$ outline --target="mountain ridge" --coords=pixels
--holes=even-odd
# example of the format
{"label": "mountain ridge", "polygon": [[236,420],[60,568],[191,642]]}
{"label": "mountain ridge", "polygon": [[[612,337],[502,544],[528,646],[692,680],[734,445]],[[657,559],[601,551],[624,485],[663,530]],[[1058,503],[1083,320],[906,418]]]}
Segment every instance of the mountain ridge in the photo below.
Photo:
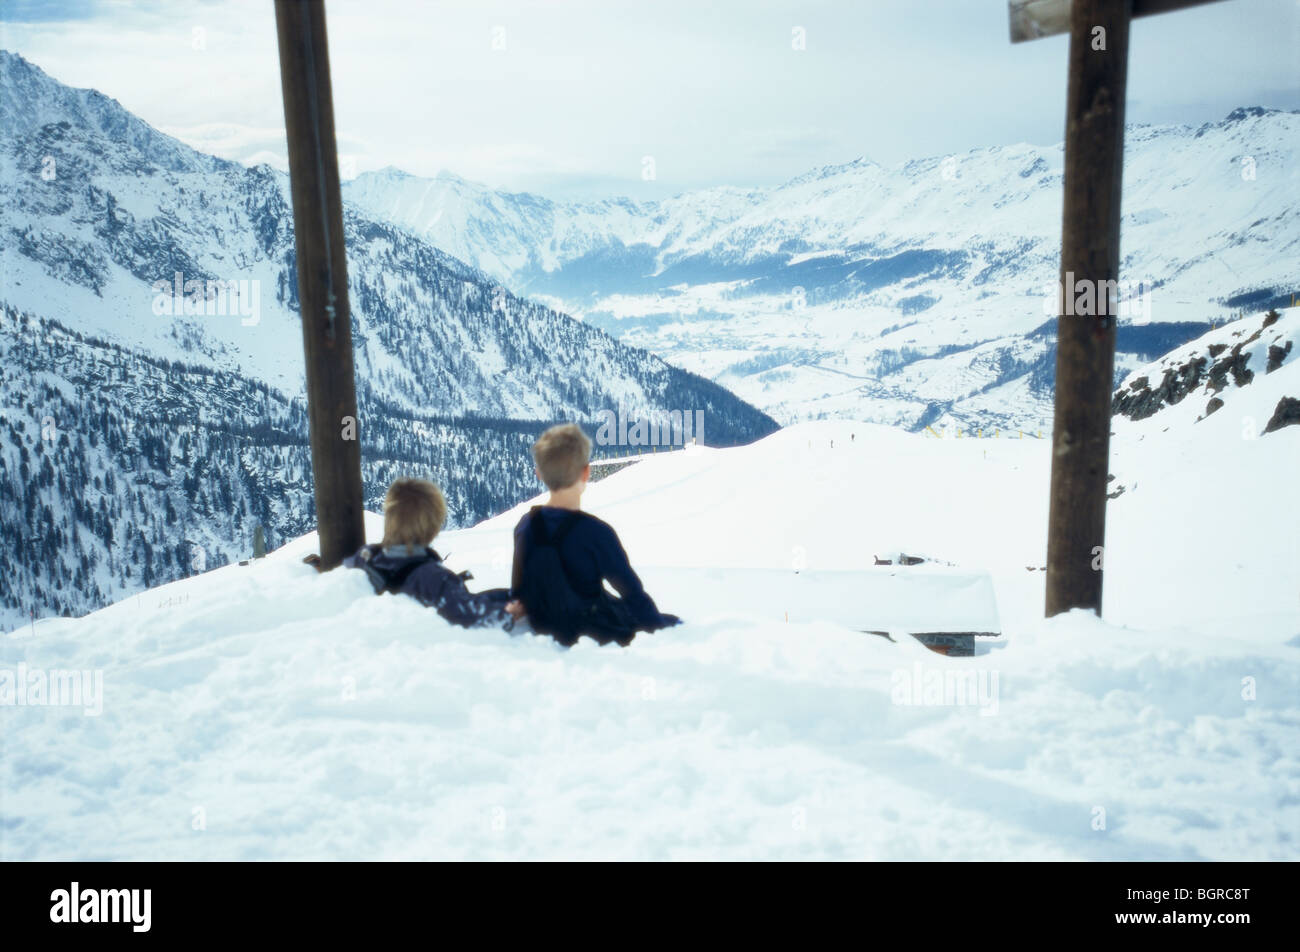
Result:
{"label": "mountain ridge", "polygon": [[[294,238],[287,177],[265,165],[249,168],[207,156],[150,129],[108,98],[68,90],[19,56],[0,56],[0,184],[0,349],[7,357],[0,381],[0,539],[13,548],[0,598],[0,620],[7,624],[41,613],[79,613],[152,583],[195,571],[178,542],[198,545],[207,566],[247,557],[254,522],[272,542],[302,533],[313,520]],[[388,482],[397,475],[434,476],[452,505],[449,525],[467,524],[508,508],[536,488],[527,449],[541,428],[564,419],[593,424],[605,410],[640,416],[699,411],[705,416],[702,440],[723,445],[746,442],[776,429],[776,422],[719,386],[545,305],[518,297],[474,267],[345,202],[344,215],[366,505],[378,506]],[[14,90],[25,96],[22,109],[9,108]]]}
{"label": "mountain ridge", "polygon": [[[941,419],[960,427],[1042,425],[1049,421],[1054,373],[1045,343],[1032,333],[1054,313],[1051,287],[1058,277],[1063,165],[1062,147],[1018,143],[913,159],[885,168],[865,158],[814,169],[777,186],[707,188],[663,200],[611,206],[460,186],[453,190],[411,175],[392,187],[366,173],[344,186],[348,200],[473,262],[514,291],[548,303],[730,388],[783,422],[845,416],[917,429]],[[1152,306],[1137,322],[1186,328],[1192,336],[1243,311],[1279,306],[1297,289],[1286,263],[1300,256],[1300,112],[1242,106],[1219,120],[1198,125],[1132,125],[1127,129],[1120,277],[1139,285]],[[1115,383],[1146,355],[1120,351]]]}

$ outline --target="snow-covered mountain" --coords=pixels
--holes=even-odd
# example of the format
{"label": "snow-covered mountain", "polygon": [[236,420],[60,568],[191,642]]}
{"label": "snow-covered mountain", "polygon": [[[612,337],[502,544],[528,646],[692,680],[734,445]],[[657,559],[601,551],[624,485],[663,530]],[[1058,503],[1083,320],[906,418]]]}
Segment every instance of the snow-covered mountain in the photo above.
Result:
{"label": "snow-covered mountain", "polygon": [[[80,699],[8,695],[0,773],[6,821],[0,828],[0,859],[738,859],[1294,860],[1300,769],[1293,754],[1300,705],[1295,568],[1300,562],[1300,424],[1243,435],[1243,420],[1269,418],[1282,396],[1300,396],[1300,362],[1293,347],[1270,372],[1268,353],[1295,339],[1300,314],[1290,309],[1266,329],[1254,318],[1215,330],[1186,355],[1239,345],[1253,376],[1226,374],[1222,408],[1201,420],[1202,393],[1115,419],[1114,474],[1128,489],[1108,503],[1105,620],[1083,611],[1042,619],[1050,442],[1026,438],[955,438],[843,420],[795,424],[749,446],[659,454],[591,486],[583,505],[615,526],[652,596],[687,623],[636,639],[627,649],[455,628],[405,596],[376,596],[362,573],[344,568],[321,576],[298,561],[317,544],[309,535],[248,566],[230,565],[132,597],[83,619],[47,619],[0,639],[0,674],[19,672],[38,684],[60,671],[91,685]],[[980,640],[975,659],[941,658],[910,638],[869,635],[878,605],[862,596],[869,574],[897,577],[904,602],[911,568],[874,567],[872,555],[902,548],[989,574],[1002,636]],[[507,584],[515,510],[438,542],[482,587]],[[1160,362],[1139,370],[1154,385],[1170,369]]]}
{"label": "snow-covered mountain", "polygon": [[[264,166],[250,169],[197,152],[157,132],[97,91],[67,89],[18,55],[0,51],[0,347],[6,356],[0,384],[0,523],[12,570],[0,584],[0,616],[6,625],[30,613],[81,611],[133,587],[190,570],[189,547],[201,547],[208,565],[248,555],[254,522],[274,541],[302,533],[312,522],[302,406],[303,368],[288,178]],[[397,471],[432,472],[448,488],[454,524],[467,524],[512,505],[535,486],[526,452],[530,436],[557,419],[595,420],[598,412],[622,410],[625,416],[701,412],[706,441],[720,445],[751,440],[775,429],[775,422],[722,388],[546,306],[515,296],[479,271],[392,225],[372,220],[348,204],[345,221],[367,499],[372,506]]]}
{"label": "snow-covered mountain", "polygon": [[[1062,200],[1062,147],[1018,144],[882,167],[864,159],[814,170],[775,188],[701,190],[660,202],[561,203],[475,185],[448,173],[428,180],[392,170],[364,174],[345,186],[351,201],[481,268],[522,294],[552,303],[619,337],[727,385],[783,421],[844,415],[919,429],[926,425],[1042,427],[1049,421],[1054,359],[1049,318],[1055,315]],[[1116,378],[1235,314],[1290,302],[1300,250],[1300,114],[1246,107],[1202,127],[1132,126],[1126,140],[1121,278],[1144,290],[1141,313],[1124,319]]]}

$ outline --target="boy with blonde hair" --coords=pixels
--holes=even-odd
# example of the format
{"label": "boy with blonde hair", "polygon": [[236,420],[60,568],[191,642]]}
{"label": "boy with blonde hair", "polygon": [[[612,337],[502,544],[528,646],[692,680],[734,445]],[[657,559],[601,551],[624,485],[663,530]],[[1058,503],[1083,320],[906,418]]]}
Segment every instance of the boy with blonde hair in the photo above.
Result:
{"label": "boy with blonde hair", "polygon": [[441,530],[446,519],[446,501],[436,484],[423,479],[399,478],[390,485],[384,501],[384,535],[381,544],[367,546],[343,561],[345,566],[364,568],[377,594],[392,592],[408,595],[433,608],[447,621],[465,627],[498,626],[512,621],[504,608],[510,593],[505,589],[490,589],[476,594],[468,591],[465,584],[470,573],[454,573],[443,565],[441,557],[429,546]]}
{"label": "boy with blonde hair", "polygon": [[[532,447],[537,475],[551,492],[545,504],[532,507],[516,526],[511,595],[519,602],[510,604],[511,615],[526,614],[534,631],[551,635],[562,644],[573,645],[580,635],[588,635],[602,644],[613,642],[626,646],[638,631],[652,631],[681,623],[677,616],[661,613],[643,588],[613,527],[581,510],[581,497],[590,478],[591,439],[575,424],[564,424],[547,429]],[[612,597],[603,586],[607,580],[621,597]]]}

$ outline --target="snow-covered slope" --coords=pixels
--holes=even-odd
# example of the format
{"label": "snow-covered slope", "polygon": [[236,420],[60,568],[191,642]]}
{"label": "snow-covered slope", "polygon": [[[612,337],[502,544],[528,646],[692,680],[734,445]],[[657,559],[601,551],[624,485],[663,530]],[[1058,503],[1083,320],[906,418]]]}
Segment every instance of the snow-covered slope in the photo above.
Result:
{"label": "snow-covered slope", "polygon": [[[832,421],[794,425],[748,447],[686,451],[652,457],[591,486],[586,507],[614,523],[655,599],[688,623],[615,649],[584,642],[567,653],[546,639],[452,628],[408,599],[374,596],[360,572],[317,575],[298,561],[315,543],[307,536],[249,567],[231,566],[152,590],[79,620],[48,620],[0,641],[0,671],[86,670],[103,676],[97,717],[69,707],[1,705],[6,751],[0,762],[0,858],[492,858],[1295,859],[1300,792],[1293,734],[1300,715],[1300,612],[1294,597],[1300,528],[1292,492],[1300,473],[1300,425],[1242,439],[1230,414],[1266,415],[1280,392],[1300,392],[1300,362],[1291,361],[1231,392],[1225,408],[1198,423],[1170,418],[1178,406],[1135,421],[1116,417],[1115,474],[1130,488],[1110,504],[1105,622],[1081,613],[1041,621],[1049,441],[1030,438],[941,438],[863,423]],[[990,572],[1004,632],[973,659],[943,659],[904,636],[893,642],[826,620],[809,593],[839,592],[834,615],[872,614],[851,581],[879,556],[902,550]],[[513,512],[440,540],[454,567],[472,569],[480,586],[506,584]],[[961,677],[970,694],[943,693]]]}
{"label": "snow-covered slope", "polygon": [[[1288,308],[1273,316],[1246,318],[1213,331],[1132,374],[1115,396],[1111,461],[1112,487],[1108,511],[1106,568],[1121,577],[1143,578],[1142,587],[1164,595],[1160,601],[1146,601],[1143,590],[1110,589],[1106,602],[1141,624],[1159,624],[1168,601],[1183,600],[1182,615],[1235,632],[1269,627],[1270,612],[1294,613],[1300,606],[1300,519],[1295,504],[1300,478],[1300,352],[1300,308]],[[1145,399],[1145,379],[1153,389]]]}
{"label": "snow-covered slope", "polygon": [[[302,376],[292,225],[287,177],[264,166],[249,169],[201,155],[149,128],[112,101],[88,90],[69,90],[20,57],[0,50],[0,70],[8,94],[0,111],[0,181],[6,185],[0,205],[1,301],[26,311],[162,358],[197,361],[254,377],[290,394],[300,392]],[[366,218],[349,205],[345,212],[350,297],[359,375],[416,411],[533,418],[588,417],[598,409],[623,405],[631,412],[717,404],[717,436],[728,428],[724,404],[745,413],[731,395],[544,306],[517,298],[473,268],[388,225]],[[239,308],[187,283],[217,281],[247,284]],[[177,272],[185,289],[183,303],[174,292]]]}
{"label": "snow-covered slope", "polygon": [[[1282,395],[1268,418],[1244,429],[1243,438],[1253,438],[1261,429],[1270,430],[1287,423],[1287,396],[1282,376],[1263,383],[1256,382],[1300,358],[1300,309],[1273,310],[1262,316],[1230,323],[1168,353],[1159,360],[1128,375],[1113,400],[1113,413],[1137,421],[1162,413],[1161,420],[1178,419],[1180,423],[1195,422],[1229,405],[1229,414],[1237,407],[1237,391],[1252,386],[1252,404],[1258,399],[1257,390],[1275,390]],[[1187,406],[1172,413],[1164,413],[1187,400]]]}
{"label": "snow-covered slope", "polygon": [[[918,429],[937,422],[974,426],[1041,425],[1049,419],[1053,365],[1049,338],[1036,333],[1055,305],[1062,199],[1062,147],[1017,144],[910,161],[888,169],[864,159],[812,171],[776,188],[710,188],[657,203],[622,200],[569,204],[489,189],[448,174],[427,180],[391,170],[362,175],[346,187],[350,200],[492,274],[516,291],[545,300],[672,361],[723,383],[783,421],[829,416],[861,418]],[[1151,348],[1143,330],[1121,338],[1120,375],[1241,310],[1263,310],[1296,294],[1292,264],[1300,255],[1300,114],[1246,107],[1202,127],[1134,126],[1128,132],[1125,157],[1122,278],[1145,287],[1149,309],[1128,324],[1164,323],[1175,341]]]}

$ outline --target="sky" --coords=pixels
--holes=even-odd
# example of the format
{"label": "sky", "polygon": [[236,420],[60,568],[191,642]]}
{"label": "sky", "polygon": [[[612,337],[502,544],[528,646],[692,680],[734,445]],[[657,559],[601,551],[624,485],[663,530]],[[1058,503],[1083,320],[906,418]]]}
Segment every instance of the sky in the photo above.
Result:
{"label": "sky", "polygon": [[[1013,142],[1053,144],[1063,137],[1067,40],[1063,35],[1011,46],[1004,0],[328,0],[327,21],[341,168],[345,176],[392,165],[423,176],[446,170],[489,186],[570,199],[622,195],[657,199],[700,187],[775,185],[814,168],[864,157],[883,165]],[[0,0],[0,47],[20,53],[64,84],[97,88],[160,129],[210,153],[285,168],[285,143],[273,6],[268,0]],[[1238,105],[1300,109],[1300,0],[1226,0],[1133,23],[1127,100],[1129,122],[1197,124],[1220,119]]]}

